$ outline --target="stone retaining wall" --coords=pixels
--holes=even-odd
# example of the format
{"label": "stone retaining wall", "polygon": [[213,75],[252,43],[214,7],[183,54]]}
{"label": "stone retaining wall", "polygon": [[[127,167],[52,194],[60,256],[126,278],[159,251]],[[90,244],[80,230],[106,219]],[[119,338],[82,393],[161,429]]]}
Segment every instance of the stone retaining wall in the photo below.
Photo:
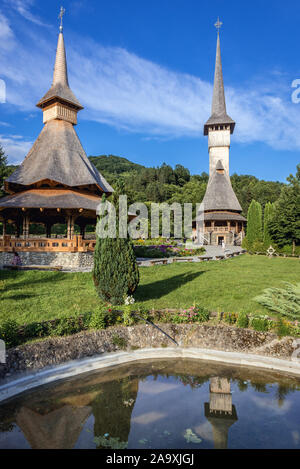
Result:
{"label": "stone retaining wall", "polygon": [[[29,265],[54,266],[61,266],[65,269],[93,269],[93,252],[79,252],[75,253],[67,252],[24,252],[18,251],[18,253],[24,266]],[[0,252],[0,267],[6,264],[11,264],[13,257],[13,253],[4,252]]]}
{"label": "stone retaining wall", "polygon": [[[103,330],[81,332],[72,336],[52,338],[7,350],[6,365],[0,365],[0,377],[4,378],[8,374],[30,370],[37,370],[49,366],[55,366],[73,360],[100,355],[106,352],[114,352],[121,349],[132,350],[148,348],[174,347],[174,343],[161,332],[149,325],[139,325],[131,327],[113,327]],[[216,326],[195,324],[191,325],[183,324],[178,325],[170,324],[162,324],[161,328],[166,332],[183,348],[196,348],[218,350],[228,352],[240,352],[259,355],[263,357],[267,356],[291,361],[293,352],[297,347],[292,337],[287,337],[280,339],[275,334],[221,325]]]}

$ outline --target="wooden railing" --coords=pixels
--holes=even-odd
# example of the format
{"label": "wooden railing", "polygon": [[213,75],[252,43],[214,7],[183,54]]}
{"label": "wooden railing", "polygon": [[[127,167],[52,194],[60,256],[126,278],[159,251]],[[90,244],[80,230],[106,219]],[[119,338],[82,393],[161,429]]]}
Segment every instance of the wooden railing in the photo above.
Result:
{"label": "wooden railing", "polygon": [[50,238],[18,238],[5,235],[4,237],[0,237],[0,252],[11,252],[15,251],[28,252],[83,252],[94,251],[96,240],[83,240],[82,236],[76,235],[72,239],[60,238],[62,239]]}

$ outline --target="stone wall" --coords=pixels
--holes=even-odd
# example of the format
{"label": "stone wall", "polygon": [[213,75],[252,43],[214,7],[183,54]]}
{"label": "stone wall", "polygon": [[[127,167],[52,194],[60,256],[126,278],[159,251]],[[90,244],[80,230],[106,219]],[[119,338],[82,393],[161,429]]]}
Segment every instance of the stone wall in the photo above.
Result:
{"label": "stone wall", "polygon": [[[73,360],[99,355],[108,352],[114,352],[120,349],[132,350],[145,348],[168,347],[172,348],[176,345],[160,331],[148,325],[138,325],[130,327],[113,326],[104,330],[85,331],[74,335],[65,337],[53,337],[37,342],[10,349],[7,352],[6,365],[0,365],[0,377],[5,377],[7,373],[12,374],[29,370],[37,370],[45,367],[58,365]],[[217,326],[208,325],[162,324],[161,328],[166,332],[183,348],[198,348],[216,350],[228,352],[240,352],[258,355],[262,357],[272,357],[286,360],[290,362],[295,348],[294,337],[279,338],[276,334],[221,325]]]}
{"label": "stone wall", "polygon": [[[18,253],[24,266],[28,265],[55,266],[62,266],[65,270],[72,269],[92,269],[93,265],[93,252],[79,252],[75,253],[67,252],[24,252],[18,251]],[[4,252],[0,252],[0,268],[6,264],[11,264],[13,259],[13,253]]]}

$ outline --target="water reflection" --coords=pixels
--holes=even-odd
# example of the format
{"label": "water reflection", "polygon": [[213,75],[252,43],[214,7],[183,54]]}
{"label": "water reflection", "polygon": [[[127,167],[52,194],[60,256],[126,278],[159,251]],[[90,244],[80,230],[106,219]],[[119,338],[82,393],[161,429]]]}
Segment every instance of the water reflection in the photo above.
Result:
{"label": "water reflection", "polygon": [[300,390],[299,379],[283,376],[274,372],[256,371],[216,364],[210,364],[194,360],[169,360],[139,363],[114,368],[102,372],[92,373],[40,388],[34,392],[25,394],[0,406],[0,448],[66,449],[71,448],[200,448],[300,448]]}
{"label": "water reflection", "polygon": [[232,397],[230,380],[226,378],[216,377],[210,378],[210,402],[205,404],[205,416],[210,423],[213,429],[214,447],[216,449],[227,449],[228,441],[228,433],[229,429],[238,419],[236,409],[232,402]]}

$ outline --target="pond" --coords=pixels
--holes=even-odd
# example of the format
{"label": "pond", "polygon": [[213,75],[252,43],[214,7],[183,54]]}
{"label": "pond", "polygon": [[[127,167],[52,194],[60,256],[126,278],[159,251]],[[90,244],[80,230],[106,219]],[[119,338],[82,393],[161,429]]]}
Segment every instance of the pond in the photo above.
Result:
{"label": "pond", "polygon": [[23,394],[0,405],[0,449],[17,448],[107,448],[150,449],[262,448],[300,448],[300,379],[280,373],[188,359],[158,361],[142,361],[85,374],[69,379],[53,383]]}

